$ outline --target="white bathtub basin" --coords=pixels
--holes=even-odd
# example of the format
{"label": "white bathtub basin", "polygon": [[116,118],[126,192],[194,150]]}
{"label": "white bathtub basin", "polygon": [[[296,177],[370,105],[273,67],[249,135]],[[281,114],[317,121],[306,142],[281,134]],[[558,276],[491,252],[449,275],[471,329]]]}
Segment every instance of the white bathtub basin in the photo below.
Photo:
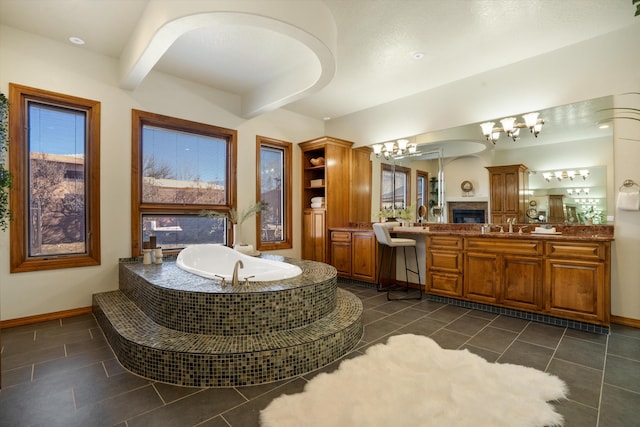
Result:
{"label": "white bathtub basin", "polygon": [[274,281],[296,277],[302,273],[300,267],[288,263],[248,256],[228,247],[217,244],[201,244],[187,247],[178,254],[176,265],[186,271],[206,278],[217,279],[223,278],[228,281],[232,279],[234,266],[238,260],[242,261],[243,267],[238,269],[238,280],[243,281]]}

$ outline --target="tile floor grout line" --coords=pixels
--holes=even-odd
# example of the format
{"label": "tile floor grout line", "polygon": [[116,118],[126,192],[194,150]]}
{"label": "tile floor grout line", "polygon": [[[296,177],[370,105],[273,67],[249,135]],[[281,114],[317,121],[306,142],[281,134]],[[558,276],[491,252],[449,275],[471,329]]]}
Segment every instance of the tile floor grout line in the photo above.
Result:
{"label": "tile floor grout line", "polygon": [[[565,327],[561,336],[556,345],[550,358],[545,367],[544,372],[547,372],[551,363],[553,360],[562,341],[566,335],[566,327]],[[581,366],[580,364],[574,363],[575,364]],[[560,358],[559,360],[565,360]]]}
{"label": "tile floor grout line", "polygon": [[609,336],[607,336],[605,348],[601,379],[600,386],[600,391],[598,395],[598,404],[596,422],[596,427],[598,427],[600,422],[600,412],[602,404],[603,392],[605,381],[605,377],[607,361],[608,352]]}

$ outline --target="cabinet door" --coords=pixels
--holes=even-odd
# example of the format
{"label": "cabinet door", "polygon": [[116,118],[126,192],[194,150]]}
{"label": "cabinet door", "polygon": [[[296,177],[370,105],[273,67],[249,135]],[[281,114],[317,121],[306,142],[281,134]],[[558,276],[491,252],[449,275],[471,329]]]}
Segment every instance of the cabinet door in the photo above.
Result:
{"label": "cabinet door", "polygon": [[490,176],[490,190],[491,212],[503,212],[505,209],[504,203],[505,193],[505,177],[504,173],[492,173]]}
{"label": "cabinet door", "polygon": [[357,232],[352,234],[352,259],[351,257],[352,277],[355,279],[374,283],[377,281],[376,254],[377,241],[373,232],[361,233]]}
{"label": "cabinet door", "polygon": [[312,260],[322,262],[326,262],[326,237],[325,212],[322,210],[317,210],[304,210],[303,215],[303,259]]}
{"label": "cabinet door", "polygon": [[522,257],[507,255],[503,255],[502,263],[503,265],[503,272],[500,303],[519,309],[532,310],[540,310],[542,307],[542,262],[541,258]]}
{"label": "cabinet door", "polygon": [[514,171],[515,172],[506,172],[504,175],[504,183],[503,202],[504,200],[503,209],[504,214],[517,216],[519,212],[519,199],[521,196],[519,185],[519,178],[518,173]]}
{"label": "cabinet door", "polygon": [[343,277],[350,277],[352,273],[352,262],[351,255],[352,251],[350,242],[346,241],[335,241],[331,240],[331,263],[337,270],[339,275]]}
{"label": "cabinet door", "polygon": [[468,253],[465,262],[464,289],[464,296],[468,299],[486,303],[496,303],[498,296],[498,285],[499,259],[497,255],[493,254],[479,253]]}
{"label": "cabinet door", "polygon": [[608,319],[605,318],[605,297],[604,292],[606,280],[605,275],[605,265],[601,262],[559,259],[548,259],[545,266],[546,274],[545,287],[546,294],[545,309],[553,315],[600,323],[607,323]]}

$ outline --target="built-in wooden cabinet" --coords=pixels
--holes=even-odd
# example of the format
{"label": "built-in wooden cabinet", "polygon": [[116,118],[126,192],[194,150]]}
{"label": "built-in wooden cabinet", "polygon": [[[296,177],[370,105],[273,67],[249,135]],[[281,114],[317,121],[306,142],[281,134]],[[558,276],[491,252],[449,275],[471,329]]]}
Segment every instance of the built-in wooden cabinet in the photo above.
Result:
{"label": "built-in wooden cabinet", "polygon": [[466,242],[464,294],[468,299],[489,304],[498,304],[524,310],[540,310],[542,306],[542,266],[543,242],[535,240],[516,240],[481,238],[468,238]]}
{"label": "built-in wooden cabinet", "polygon": [[452,297],[458,297],[462,296],[463,284],[463,238],[455,236],[427,236],[427,255],[426,266],[427,270],[426,285],[426,291],[435,294]]}
{"label": "built-in wooden cabinet", "polygon": [[480,236],[428,235],[426,239],[427,245],[427,267],[426,292],[443,296],[538,313],[568,319],[604,325],[608,325],[610,321],[610,241],[556,240]]}
{"label": "built-in wooden cabinet", "polygon": [[304,242],[302,246],[302,259],[313,260],[321,262],[327,262],[327,258],[326,251],[327,241],[325,213],[325,209],[308,209],[303,211],[303,226]]}
{"label": "built-in wooden cabinet", "polygon": [[546,272],[545,289],[545,309],[553,315],[561,317],[568,317],[589,322],[603,323],[608,324],[610,319],[610,242],[547,242],[545,268]]}
{"label": "built-in wooden cabinet", "polygon": [[[303,181],[302,190],[303,225],[302,236],[302,255],[304,259],[325,262],[329,261],[328,228],[333,227],[345,226],[349,224],[350,197],[349,185],[351,176],[351,142],[329,137],[322,137],[316,139],[299,143],[302,153],[302,177]],[[311,204],[318,198],[323,198],[324,203],[323,207],[317,207],[317,203]],[[321,157],[325,161],[321,163],[316,162]],[[322,218],[323,224],[319,223]]]}
{"label": "built-in wooden cabinet", "polygon": [[554,223],[558,223],[562,224],[565,220],[564,206],[563,199],[563,195],[548,195],[548,204],[549,210],[547,222]]}
{"label": "built-in wooden cabinet", "polygon": [[527,167],[521,164],[514,165],[487,167],[489,172],[490,194],[490,222],[494,224],[502,224],[508,222],[506,221],[514,217],[518,223],[526,223],[525,219],[528,183]]}
{"label": "built-in wooden cabinet", "polygon": [[330,229],[330,233],[331,239],[330,243],[331,253],[330,263],[336,268],[340,277],[350,278],[356,280],[373,283],[377,283],[377,242],[373,230],[351,229]]}

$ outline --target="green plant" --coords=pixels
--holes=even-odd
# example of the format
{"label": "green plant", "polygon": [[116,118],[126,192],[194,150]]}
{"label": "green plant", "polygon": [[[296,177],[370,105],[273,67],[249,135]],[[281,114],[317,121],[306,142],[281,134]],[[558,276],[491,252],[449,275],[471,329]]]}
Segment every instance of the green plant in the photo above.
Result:
{"label": "green plant", "polygon": [[396,210],[396,214],[395,217],[407,220],[413,219],[414,214],[415,210],[415,204],[406,207],[405,208]]}
{"label": "green plant", "polygon": [[0,229],[5,231],[11,218],[11,212],[9,209],[9,191],[11,187],[12,178],[6,166],[6,157],[8,150],[9,139],[8,124],[9,102],[5,95],[0,92]]}
{"label": "green plant", "polygon": [[640,16],[640,0],[632,0],[632,4],[636,6],[636,10],[634,16]]}
{"label": "green plant", "polygon": [[376,217],[383,218],[395,218],[396,216],[394,210],[390,209],[382,209],[384,210],[380,210],[376,215]]}

